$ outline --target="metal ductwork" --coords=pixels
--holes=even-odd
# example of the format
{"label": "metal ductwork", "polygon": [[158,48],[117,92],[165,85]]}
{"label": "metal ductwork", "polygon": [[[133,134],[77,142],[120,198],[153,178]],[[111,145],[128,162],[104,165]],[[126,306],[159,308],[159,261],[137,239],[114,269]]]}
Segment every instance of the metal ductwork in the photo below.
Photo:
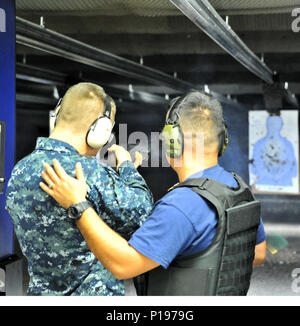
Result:
{"label": "metal ductwork", "polygon": [[203,0],[199,1],[195,0],[188,0],[184,1],[178,0],[170,0],[173,4],[181,10],[184,15],[185,15],[197,26],[240,63],[257,76],[269,84],[273,84],[273,73],[270,68],[251,51],[247,46],[221,17],[207,0]]}

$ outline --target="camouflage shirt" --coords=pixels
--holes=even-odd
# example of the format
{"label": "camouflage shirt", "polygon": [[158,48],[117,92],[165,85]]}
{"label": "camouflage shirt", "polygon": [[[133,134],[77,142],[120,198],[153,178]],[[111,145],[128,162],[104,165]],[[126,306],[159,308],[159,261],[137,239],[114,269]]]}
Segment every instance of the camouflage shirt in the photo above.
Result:
{"label": "camouflage shirt", "polygon": [[117,174],[114,169],[98,161],[94,157],[82,156],[70,145],[61,141],[45,138],[38,138],[35,151],[17,163],[13,170],[6,193],[6,208],[9,212],[22,250],[28,261],[30,280],[28,295],[124,295],[124,282],[116,279],[95,257],[90,251],[75,223],[68,217],[65,209],[60,206],[46,193],[39,187],[39,183],[42,179],[43,161],[51,165],[54,158],[58,159],[66,171],[74,176],[75,162],[81,162],[88,186],[88,192],[87,199],[105,222],[113,229],[121,235],[127,238],[142,224],[151,212],[153,204],[152,195],[145,182],[132,163],[128,161],[121,165]]}

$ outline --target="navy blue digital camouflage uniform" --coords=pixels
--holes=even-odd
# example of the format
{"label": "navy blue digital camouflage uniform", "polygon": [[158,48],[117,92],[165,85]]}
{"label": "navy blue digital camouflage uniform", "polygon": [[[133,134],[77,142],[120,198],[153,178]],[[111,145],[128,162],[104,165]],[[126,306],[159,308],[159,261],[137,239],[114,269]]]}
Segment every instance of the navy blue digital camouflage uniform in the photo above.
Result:
{"label": "navy blue digital camouflage uniform", "polygon": [[91,252],[76,225],[66,214],[66,210],[39,187],[39,183],[42,179],[43,161],[52,165],[52,159],[58,159],[61,164],[68,174],[74,175],[75,163],[81,161],[88,187],[88,193],[87,198],[101,218],[113,229],[121,235],[127,238],[143,223],[151,212],[153,204],[153,199],[146,183],[130,161],[124,162],[119,168],[119,173],[105,164],[97,162],[96,157],[82,156],[69,144],[57,140],[46,138],[38,138],[35,151],[20,161],[14,168],[8,184],[6,195],[6,207],[10,214],[23,253],[27,259],[30,278],[28,295],[124,295],[124,282],[115,278],[95,257]]}

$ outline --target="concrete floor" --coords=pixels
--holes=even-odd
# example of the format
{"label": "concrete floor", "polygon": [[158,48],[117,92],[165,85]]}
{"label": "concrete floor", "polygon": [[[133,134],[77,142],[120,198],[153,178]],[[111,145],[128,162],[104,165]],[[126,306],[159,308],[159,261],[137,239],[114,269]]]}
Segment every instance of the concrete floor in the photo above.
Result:
{"label": "concrete floor", "polygon": [[[276,254],[272,254],[267,250],[267,258],[264,264],[253,269],[253,271],[250,288],[248,292],[248,296],[300,296],[300,226],[295,224],[271,224],[265,223],[265,227],[266,233],[270,232],[274,232],[278,233],[288,241],[288,246],[280,250]],[[298,276],[299,281],[294,277],[292,277],[292,272],[297,268],[299,269]],[[296,287],[298,282],[298,289],[296,293],[295,289]],[[294,289],[292,288],[292,284],[294,284]]]}
{"label": "concrete floor", "polygon": [[[267,250],[267,258],[264,264],[253,269],[253,271],[250,288],[248,292],[248,296],[300,296],[300,224],[292,224],[264,223],[266,234],[273,232],[279,233],[282,236],[288,241],[288,246],[278,251],[276,254],[272,254]],[[292,277],[292,271],[299,267],[299,280],[298,284],[299,290],[297,292],[292,289],[293,280],[295,284],[295,278]],[[28,276],[25,271],[24,282],[24,296],[28,285]]]}

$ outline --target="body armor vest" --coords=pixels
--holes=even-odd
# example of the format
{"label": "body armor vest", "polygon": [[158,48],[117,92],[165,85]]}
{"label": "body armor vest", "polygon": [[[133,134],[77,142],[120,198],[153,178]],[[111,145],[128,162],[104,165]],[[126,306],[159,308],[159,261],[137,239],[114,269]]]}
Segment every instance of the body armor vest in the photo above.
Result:
{"label": "body armor vest", "polygon": [[177,185],[173,189],[180,187],[189,187],[205,199],[215,207],[218,223],[216,234],[210,246],[200,253],[174,260],[167,269],[159,267],[149,272],[147,295],[190,295],[246,295],[249,288],[257,235],[257,229],[260,222],[260,203],[255,200],[248,186],[241,177],[233,173],[238,184],[238,188],[231,188],[217,181],[205,178],[191,179]]}

